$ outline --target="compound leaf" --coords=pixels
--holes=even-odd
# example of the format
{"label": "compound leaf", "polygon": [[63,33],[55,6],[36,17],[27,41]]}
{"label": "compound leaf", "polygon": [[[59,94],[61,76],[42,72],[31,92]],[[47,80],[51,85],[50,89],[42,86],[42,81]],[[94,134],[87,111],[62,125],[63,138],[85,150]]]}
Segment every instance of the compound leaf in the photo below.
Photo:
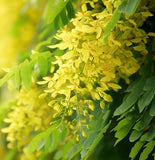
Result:
{"label": "compound leaf", "polygon": [[155,145],[155,141],[151,141],[145,145],[145,149],[143,151],[140,156],[140,159],[138,160],[146,160],[153,149]]}
{"label": "compound leaf", "polygon": [[30,64],[28,60],[25,60],[21,65],[20,69],[21,77],[23,84],[25,88],[25,89],[29,91],[31,88],[31,73],[32,69]]}

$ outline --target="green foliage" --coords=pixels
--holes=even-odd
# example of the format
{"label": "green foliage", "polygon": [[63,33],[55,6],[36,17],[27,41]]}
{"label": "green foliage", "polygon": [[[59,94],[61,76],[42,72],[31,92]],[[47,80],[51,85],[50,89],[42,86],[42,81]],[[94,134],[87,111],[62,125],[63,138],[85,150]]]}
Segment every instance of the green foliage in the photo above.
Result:
{"label": "green foliage", "polygon": [[128,86],[130,87],[126,90],[132,92],[128,94],[125,98],[122,104],[115,110],[114,115],[117,116],[115,115],[120,115],[124,113],[125,112],[130,109],[140,96],[142,92],[144,84],[145,84],[145,79],[143,78],[141,79],[136,81],[133,85],[131,83],[132,87]]}
{"label": "green foliage", "polygon": [[97,132],[98,131],[91,132],[89,135],[89,136],[84,143],[82,148],[83,148],[81,152],[81,160],[85,160],[87,159],[89,155],[93,150],[99,142],[103,137],[103,132],[104,134],[107,130],[110,124],[109,122],[108,125],[107,124],[104,128]]}
{"label": "green foliage", "polygon": [[79,143],[75,145],[68,154],[67,159],[70,160],[82,150],[82,144]]}
{"label": "green foliage", "polygon": [[0,80],[0,86],[1,86],[14,75],[14,72],[12,71],[8,73]]}
{"label": "green foliage", "polygon": [[102,123],[99,122],[97,123],[101,123],[95,127],[94,131],[91,132],[87,138],[83,143],[81,153],[81,158],[82,160],[86,160],[87,159],[89,155],[93,150],[99,142],[103,137],[103,135],[107,130],[109,128],[110,122],[107,124],[109,118],[110,112],[111,111],[107,111],[105,115],[103,116]]}
{"label": "green foliage", "polygon": [[[55,125],[52,126],[48,129],[47,130],[36,135],[30,143],[28,147],[28,153],[30,154],[36,151],[44,149],[47,152],[51,152],[56,151],[56,153],[54,157],[54,159],[58,160],[61,159],[67,160],[71,159],[79,153],[81,154],[81,159],[85,160],[86,159],[87,159],[90,154],[94,149],[102,138],[103,138],[103,134],[106,132],[110,125],[109,119],[110,113],[110,112],[110,111],[106,109],[105,111],[100,113],[98,112],[95,113],[97,117],[101,117],[98,119],[99,118],[94,119],[94,122],[91,122],[92,127],[91,128],[89,132],[89,136],[84,138],[81,134],[81,140],[80,142],[76,144],[75,142],[75,138],[77,137],[72,137],[72,139],[68,140],[66,139],[68,135],[67,131],[68,133],[66,126],[60,127],[62,129],[57,129]],[[65,144],[61,145],[60,144],[58,148],[57,146],[62,142],[63,144],[65,141]],[[102,120],[102,124],[101,122]]]}
{"label": "green foliage", "polygon": [[10,150],[9,151],[5,157],[5,160],[12,160],[17,151],[14,149]]}
{"label": "green foliage", "polygon": [[132,16],[136,10],[138,6],[141,1],[142,0],[129,0],[126,6],[125,13],[128,18],[131,14]]}
{"label": "green foliage", "polygon": [[52,23],[58,15],[62,12],[64,15],[64,17],[67,17],[64,10],[63,10],[66,6],[69,1],[70,0],[63,1],[65,0],[59,0],[55,1],[49,1],[47,6],[47,10],[45,15],[45,19],[48,24]]}
{"label": "green foliage", "polygon": [[107,25],[106,26],[104,33],[105,39],[104,38],[104,43],[107,43],[108,39],[107,38],[109,33],[117,23],[121,16],[121,12],[118,12],[119,7],[114,13],[111,19]]}
{"label": "green foliage", "polygon": [[147,159],[149,155],[152,151],[155,145],[155,141],[151,141],[145,145],[145,149],[143,151],[140,156],[140,160],[146,160]]}
{"label": "green foliage", "polygon": [[[47,130],[36,135],[30,143],[28,147],[28,153],[30,154],[35,151],[37,150],[37,151],[44,147],[44,145],[47,151],[48,151],[52,149],[53,150],[55,149],[58,143],[59,137],[59,133],[56,129],[55,131],[55,126],[53,126],[47,129]],[[52,144],[50,139],[50,137],[51,139],[51,134],[53,138],[52,139]]]}
{"label": "green foliage", "polygon": [[142,136],[140,140],[137,142],[135,144],[131,151],[129,157],[130,155],[130,158],[134,159],[144,144],[145,143],[144,139],[145,141],[145,136]]}
{"label": "green foliage", "polygon": [[104,39],[104,43],[107,43],[108,41],[108,36],[110,32],[114,27],[123,15],[125,15],[128,19],[129,17],[129,16],[133,15],[136,10],[138,6],[141,1],[142,0],[123,0],[122,2],[115,11],[111,19],[106,26],[104,34],[105,38]]}
{"label": "green foliage", "polygon": [[[31,74],[32,68],[31,70],[31,65],[30,65],[28,60],[25,60],[21,65],[20,69],[21,75],[21,78],[23,82],[24,87],[29,91],[31,88]],[[20,76],[19,73],[18,76]],[[20,77],[18,78],[19,80],[20,78]]]}
{"label": "green foliage", "polygon": [[153,100],[150,111],[150,115],[153,116],[155,115],[155,100]]}
{"label": "green foliage", "polygon": [[[119,139],[116,142],[116,143],[123,139],[128,134],[131,129],[134,129],[131,133],[129,138],[130,142],[134,142],[137,141],[134,146],[131,150],[130,156],[133,160],[134,159],[138,153],[145,143],[146,143],[145,148],[141,154],[140,157],[141,160],[146,160],[152,151],[154,147],[154,142],[153,140],[155,136],[154,127],[154,122],[152,121],[154,117],[154,112],[152,112],[153,108],[152,105],[154,105],[154,94],[155,96],[154,88],[155,90],[154,76],[152,76],[145,79],[143,79],[137,80],[128,86],[127,92],[132,92],[126,96],[122,104],[118,107],[114,113],[114,115],[120,115],[124,114],[123,116],[126,118],[122,119],[114,129],[116,132],[115,137]],[[136,95],[134,94],[133,98],[130,98],[132,93],[136,93]]]}

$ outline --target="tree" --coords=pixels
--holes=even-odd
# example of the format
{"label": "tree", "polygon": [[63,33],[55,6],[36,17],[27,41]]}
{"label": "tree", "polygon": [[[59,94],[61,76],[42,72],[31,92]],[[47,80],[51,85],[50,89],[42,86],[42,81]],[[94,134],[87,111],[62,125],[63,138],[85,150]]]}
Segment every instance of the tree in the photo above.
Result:
{"label": "tree", "polygon": [[155,48],[154,50],[155,35],[154,30],[155,26],[154,22],[155,2],[148,0],[126,0],[122,1],[116,0],[93,0],[85,1],[61,0],[53,1],[49,0],[45,5],[44,17],[39,21],[39,25],[33,51],[28,53],[16,66],[12,67],[9,71],[0,81],[0,86],[11,78],[18,92],[17,97],[8,104],[7,110],[3,109],[8,115],[4,117],[4,121],[9,124],[2,128],[2,132],[7,134],[8,147],[10,150],[7,159],[62,159],[66,160],[75,159],[79,159],[83,160],[88,159],[97,160],[105,158],[110,159],[126,159],[129,157],[132,159],[138,158],[141,160],[154,159],[155,133],[154,123],[155,109],[155,103],[154,96],[155,92],[154,61]]}

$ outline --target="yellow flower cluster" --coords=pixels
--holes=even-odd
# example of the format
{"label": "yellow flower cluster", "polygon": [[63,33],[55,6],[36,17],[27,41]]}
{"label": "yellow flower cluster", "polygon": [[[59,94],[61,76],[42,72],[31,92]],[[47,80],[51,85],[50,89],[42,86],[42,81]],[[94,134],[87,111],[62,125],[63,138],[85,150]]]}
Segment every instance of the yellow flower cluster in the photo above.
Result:
{"label": "yellow flower cluster", "polygon": [[[92,1],[84,1],[82,9],[84,11],[76,13],[76,18],[72,19],[69,25],[59,31],[55,38],[61,42],[57,44],[49,46],[51,48],[58,48],[61,50],[66,50],[66,53],[62,56],[57,56],[56,61],[52,64],[51,73],[51,77],[45,77],[43,81],[38,83],[45,84],[47,83],[48,87],[45,91],[46,93],[51,95],[51,100],[48,105],[56,110],[55,118],[61,117],[61,119],[68,123],[70,128],[78,130],[84,124],[86,119],[81,119],[82,115],[89,117],[90,121],[94,117],[90,113],[95,110],[94,101],[100,100],[100,106],[103,110],[106,102],[112,102],[112,98],[108,92],[108,91],[113,90],[117,91],[122,88],[118,84],[119,79],[121,78],[125,79],[127,83],[129,82],[128,77],[136,72],[139,68],[147,52],[145,45],[148,37],[144,30],[140,29],[139,27],[147,17],[152,15],[146,7],[141,7],[136,14],[128,19],[120,20],[118,23],[110,33],[108,39],[108,43],[104,45],[104,31],[107,24],[110,20],[116,7],[120,4],[120,1],[109,0],[103,0],[104,5],[107,8],[102,8],[96,4],[97,0]],[[70,116],[74,113],[76,113],[78,121],[75,120],[68,122],[66,117]],[[95,8],[88,11],[86,3],[89,3],[92,8]],[[143,19],[144,13],[147,13],[144,18]],[[85,137],[85,134],[82,130],[82,133]]]}
{"label": "yellow flower cluster", "polygon": [[[17,0],[15,1],[10,0],[8,1],[4,0],[0,0],[0,58],[0,74],[2,74],[3,73],[2,68],[11,67],[15,62],[16,55],[17,53],[22,51],[26,51],[28,46],[35,34],[36,24],[37,24],[43,9],[45,1],[44,0],[40,1],[40,0],[35,1],[36,4],[32,5],[28,4],[32,1]],[[17,27],[19,27],[18,30],[18,34],[15,36],[11,34],[13,26],[16,24],[14,23],[19,23]],[[21,21],[23,22],[18,22],[19,14],[23,16]],[[24,21],[23,19],[27,19]]]}
{"label": "yellow flower cluster", "polygon": [[7,141],[9,141],[8,146],[8,148],[18,148],[19,150],[25,146],[32,139],[35,132],[44,130],[48,128],[52,117],[51,110],[47,105],[46,100],[48,99],[44,99],[38,98],[39,96],[42,92],[42,88],[37,88],[34,84],[32,88],[28,93],[23,87],[21,90],[17,99],[12,107],[12,111],[8,113],[8,117],[3,120],[10,125],[2,130],[3,133],[7,133]]}

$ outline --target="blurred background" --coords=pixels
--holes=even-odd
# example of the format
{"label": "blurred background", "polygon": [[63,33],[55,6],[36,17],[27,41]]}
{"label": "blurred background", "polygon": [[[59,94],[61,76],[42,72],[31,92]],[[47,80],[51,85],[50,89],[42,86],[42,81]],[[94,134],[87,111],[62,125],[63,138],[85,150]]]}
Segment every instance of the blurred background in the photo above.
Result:
{"label": "blurred background", "polygon": [[[29,56],[31,50],[34,46],[36,42],[37,32],[37,30],[45,8],[46,0],[0,0],[0,78],[2,78],[5,74],[8,69],[9,68],[24,60],[27,56]],[[1,87],[0,90],[0,129],[4,127],[5,124],[4,124],[3,120],[6,116],[9,111],[9,106],[5,103],[12,97],[16,95],[15,91],[10,91],[12,87],[11,86],[11,81],[10,84],[6,85],[6,84]],[[7,160],[11,159],[12,155],[16,153],[12,149],[11,151],[7,150],[7,146],[6,148],[7,143],[3,134],[0,131],[0,159],[3,160],[3,159]],[[9,86],[9,90],[8,92],[8,87]]]}

